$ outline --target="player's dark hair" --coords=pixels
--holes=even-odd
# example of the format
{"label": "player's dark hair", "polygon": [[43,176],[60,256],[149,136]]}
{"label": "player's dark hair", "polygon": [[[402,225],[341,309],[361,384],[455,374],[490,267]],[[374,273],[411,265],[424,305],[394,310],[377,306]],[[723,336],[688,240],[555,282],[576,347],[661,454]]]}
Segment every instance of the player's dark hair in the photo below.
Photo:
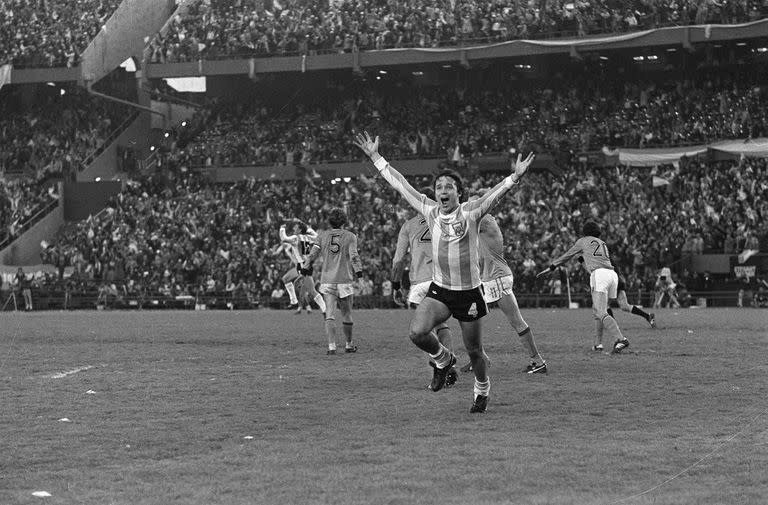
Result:
{"label": "player's dark hair", "polygon": [[329,210],[328,215],[328,220],[330,224],[333,228],[341,228],[347,222],[347,218],[346,214],[343,209],[338,207],[334,207]]}
{"label": "player's dark hair", "polygon": [[298,227],[300,234],[306,234],[308,229],[308,225],[305,223],[304,222],[300,222],[298,225]]}
{"label": "player's dark hair", "polygon": [[587,236],[591,236],[599,238],[601,234],[601,230],[599,225],[594,221],[589,220],[583,226],[583,235]]}
{"label": "player's dark hair", "polygon": [[433,200],[435,199],[434,187],[429,187],[425,186],[418,189],[419,192],[426,195],[429,198]]}
{"label": "player's dark hair", "polygon": [[463,181],[460,175],[455,171],[446,169],[438,173],[434,178],[432,182],[432,188],[434,188],[436,183],[439,178],[443,177],[447,177],[451,178],[455,181],[459,198],[459,201],[463,201],[465,196],[464,185]]}

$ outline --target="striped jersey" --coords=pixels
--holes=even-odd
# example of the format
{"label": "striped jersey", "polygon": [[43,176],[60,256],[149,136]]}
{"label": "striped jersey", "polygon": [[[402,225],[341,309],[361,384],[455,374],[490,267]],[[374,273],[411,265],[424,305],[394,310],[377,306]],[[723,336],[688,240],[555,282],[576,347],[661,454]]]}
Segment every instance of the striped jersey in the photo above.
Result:
{"label": "striped jersey", "polygon": [[410,263],[409,278],[412,285],[432,280],[432,242],[430,229],[424,216],[418,215],[405,222],[401,227],[398,236],[397,245],[393,260],[393,270],[397,269],[399,263],[404,260],[406,253],[410,251]]}
{"label": "striped jersey", "polygon": [[318,240],[318,234],[311,228],[307,228],[307,234],[287,235],[284,224],[279,228],[279,235],[281,242],[285,245],[284,249],[292,262],[299,265],[303,263],[309,254],[312,247]]}
{"label": "striped jersey", "polygon": [[338,229],[331,229],[319,232],[318,241],[313,247],[318,249],[323,260],[320,282],[327,284],[342,284],[355,282],[358,272],[362,272],[362,263],[358,253],[357,236],[348,230]]}
{"label": "striped jersey", "polygon": [[507,262],[504,256],[503,234],[494,216],[487,213],[480,221],[480,258],[481,280],[485,282],[512,275],[512,271]]}
{"label": "striped jersey", "polygon": [[582,254],[584,261],[584,267],[590,274],[597,269],[602,268],[613,270],[607,246],[605,242],[599,238],[591,236],[584,236],[577,240],[573,246],[562,255],[553,261],[552,265],[559,266],[571,259]]}
{"label": "striped jersey", "polygon": [[506,193],[513,184],[509,176],[477,200],[462,203],[450,214],[441,214],[437,202],[418,191],[396,170],[388,163],[379,173],[402,195],[411,206],[424,216],[429,227],[432,239],[432,248],[433,268],[432,281],[440,287],[451,290],[468,290],[476,288],[481,285],[479,262],[479,221]]}

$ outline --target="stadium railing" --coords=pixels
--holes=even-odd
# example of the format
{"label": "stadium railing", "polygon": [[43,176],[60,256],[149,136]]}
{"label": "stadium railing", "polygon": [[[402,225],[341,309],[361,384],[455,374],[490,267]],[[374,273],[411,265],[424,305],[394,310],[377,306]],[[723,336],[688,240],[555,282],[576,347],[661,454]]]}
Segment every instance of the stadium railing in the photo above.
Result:
{"label": "stadium railing", "polygon": [[[218,310],[253,310],[257,309],[286,310],[295,310],[295,306],[291,308],[286,297],[274,300],[267,296],[259,297],[235,297],[227,293],[209,293],[199,296],[190,295],[166,296],[160,294],[116,296],[99,290],[100,283],[93,282],[86,289],[69,291],[60,286],[33,287],[32,292],[34,310]],[[738,290],[726,291],[696,291],[685,297],[681,308],[736,307],[738,302]],[[559,295],[528,293],[517,293],[517,298],[521,308],[569,308],[569,301],[566,295]],[[397,309],[390,296],[375,295],[361,295],[355,297],[355,309]],[[0,310],[5,311],[21,310],[19,303],[24,303],[17,289],[7,289],[0,292]],[[640,299],[629,301],[652,311],[654,292],[645,292]],[[571,308],[588,308],[590,304],[589,296],[571,297]],[[10,303],[14,295],[16,299],[17,304]],[[759,297],[758,292],[748,299]],[[491,310],[497,307],[495,303],[490,305]]]}

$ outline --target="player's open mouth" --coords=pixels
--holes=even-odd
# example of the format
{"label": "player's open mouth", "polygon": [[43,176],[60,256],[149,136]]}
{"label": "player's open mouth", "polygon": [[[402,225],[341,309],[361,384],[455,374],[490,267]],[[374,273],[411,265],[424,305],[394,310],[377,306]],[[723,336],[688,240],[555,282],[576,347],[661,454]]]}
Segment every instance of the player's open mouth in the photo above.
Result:
{"label": "player's open mouth", "polygon": [[440,199],[441,204],[446,205],[449,201],[449,197],[445,196],[441,196]]}

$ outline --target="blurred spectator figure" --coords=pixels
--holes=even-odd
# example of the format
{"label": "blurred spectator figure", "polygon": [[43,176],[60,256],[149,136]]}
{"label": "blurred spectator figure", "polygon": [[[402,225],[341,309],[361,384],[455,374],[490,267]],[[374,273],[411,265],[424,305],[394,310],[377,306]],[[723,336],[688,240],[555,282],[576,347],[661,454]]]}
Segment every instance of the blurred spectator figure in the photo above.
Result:
{"label": "blurred spectator figure", "polygon": [[25,311],[33,311],[31,286],[32,288],[32,279],[24,271],[22,267],[19,267],[14,279],[14,283],[18,290],[22,295],[24,301]]}
{"label": "blurred spectator figure", "polygon": [[737,298],[737,307],[745,307],[743,306],[751,307],[755,306],[755,292],[758,288],[758,284],[755,276],[750,276],[745,273],[738,276],[737,280],[739,284],[739,288]]}
{"label": "blurred spectator figure", "polygon": [[754,306],[761,308],[768,308],[768,281],[765,276],[756,280],[757,286],[757,291],[755,295]]}
{"label": "blurred spectator figure", "polygon": [[279,309],[282,305],[282,299],[285,294],[285,292],[282,287],[278,284],[276,284],[270,295],[270,307],[274,309]]}
{"label": "blurred spectator figure", "polygon": [[672,280],[671,271],[669,268],[665,267],[661,271],[659,276],[655,284],[655,298],[653,306],[654,308],[658,308],[668,305],[679,309],[680,305],[676,295],[676,283]]}
{"label": "blurred spectator figure", "polygon": [[736,242],[734,238],[732,230],[728,230],[725,238],[723,244],[723,250],[724,254],[735,254],[737,251],[736,246]]}

